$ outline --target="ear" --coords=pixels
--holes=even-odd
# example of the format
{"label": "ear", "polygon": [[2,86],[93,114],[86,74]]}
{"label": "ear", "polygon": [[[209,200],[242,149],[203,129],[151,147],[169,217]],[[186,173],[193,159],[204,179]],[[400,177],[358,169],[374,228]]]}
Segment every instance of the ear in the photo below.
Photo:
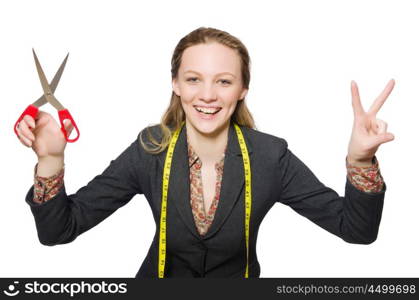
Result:
{"label": "ear", "polygon": [[239,101],[244,100],[244,99],[248,92],[248,89],[243,89],[243,90],[240,95],[239,100]]}
{"label": "ear", "polygon": [[180,97],[180,91],[177,79],[176,78],[172,80],[172,87],[175,94]]}

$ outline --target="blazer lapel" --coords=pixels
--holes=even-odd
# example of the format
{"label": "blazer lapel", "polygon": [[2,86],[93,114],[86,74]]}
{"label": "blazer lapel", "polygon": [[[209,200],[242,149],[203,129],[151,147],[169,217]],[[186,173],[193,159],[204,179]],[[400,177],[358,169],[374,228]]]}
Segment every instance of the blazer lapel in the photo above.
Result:
{"label": "blazer lapel", "polygon": [[[217,209],[214,216],[213,222],[210,226],[208,232],[202,236],[197,231],[190,203],[190,180],[186,133],[186,126],[183,127],[180,133],[174,150],[169,181],[168,199],[167,201],[174,204],[180,215],[182,220],[193,235],[199,239],[205,239],[209,238],[219,230],[238,200],[240,193],[244,186],[244,170],[240,147],[238,141],[234,126],[232,122],[230,122],[227,145],[224,161],[223,173],[221,185],[220,198]],[[162,172],[167,151],[167,149],[158,155],[161,165]],[[248,140],[242,126],[242,130],[250,157],[252,151],[251,145]]]}
{"label": "blazer lapel", "polygon": [[[230,214],[236,203],[239,199],[240,193],[244,186],[244,169],[241,151],[236,132],[233,123],[230,122],[228,137],[227,148],[225,156],[221,186],[219,203],[215,213],[213,221],[203,239],[207,239],[214,235],[221,227]],[[242,130],[245,139],[249,157],[253,151],[244,131],[242,126],[239,126]],[[243,204],[242,210],[245,209]],[[244,225],[244,219],[243,221],[243,227]]]}

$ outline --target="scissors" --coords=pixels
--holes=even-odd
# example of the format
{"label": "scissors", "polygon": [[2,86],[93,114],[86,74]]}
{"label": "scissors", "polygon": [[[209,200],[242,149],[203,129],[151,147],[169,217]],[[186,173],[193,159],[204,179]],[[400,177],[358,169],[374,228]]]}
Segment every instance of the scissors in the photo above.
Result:
{"label": "scissors", "polygon": [[[43,105],[48,102],[55,108],[57,109],[61,126],[61,130],[64,135],[65,139],[69,142],[74,142],[78,140],[79,136],[79,131],[77,126],[69,111],[55,98],[54,93],[62,74],[66,64],[69,53],[65,58],[50,84],[48,84],[46,77],[41,66],[34,50],[32,49],[34,57],[37,70],[44,93],[40,98],[28,106],[25,110],[21,115],[15,124],[14,129],[16,135],[18,135],[17,128],[19,122],[23,119],[25,115],[29,115],[35,119],[39,111],[39,107]],[[71,123],[76,130],[77,134],[76,138],[69,140],[67,132],[65,129],[63,121],[67,119],[70,120]]]}

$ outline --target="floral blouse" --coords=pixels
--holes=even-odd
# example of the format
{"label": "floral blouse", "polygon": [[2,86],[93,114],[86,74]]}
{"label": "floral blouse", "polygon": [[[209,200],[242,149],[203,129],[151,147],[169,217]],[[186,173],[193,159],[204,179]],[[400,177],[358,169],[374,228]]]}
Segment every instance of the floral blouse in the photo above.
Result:
{"label": "floral blouse", "polygon": [[[207,232],[213,220],[219,201],[224,162],[226,147],[223,156],[215,165],[216,173],[215,195],[207,213],[205,209],[203,193],[203,186],[201,174],[202,161],[199,158],[188,141],[188,151],[190,174],[190,202],[194,219],[198,231],[202,236]],[[374,155],[371,166],[365,167],[359,167],[349,164],[346,158],[347,175],[350,182],[358,189],[365,192],[378,192],[382,190],[383,186],[383,179],[380,173],[378,161]],[[34,196],[33,201],[40,204],[53,198],[59,191],[64,184],[64,167],[55,174],[50,177],[45,177],[37,176],[37,163],[34,170]]]}

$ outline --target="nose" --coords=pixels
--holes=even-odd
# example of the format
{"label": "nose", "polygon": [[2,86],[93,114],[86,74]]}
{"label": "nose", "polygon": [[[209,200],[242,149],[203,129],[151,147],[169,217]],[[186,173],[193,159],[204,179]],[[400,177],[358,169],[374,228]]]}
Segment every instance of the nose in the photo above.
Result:
{"label": "nose", "polygon": [[199,98],[202,100],[207,102],[216,100],[216,90],[212,83],[207,83],[203,85],[200,91]]}

